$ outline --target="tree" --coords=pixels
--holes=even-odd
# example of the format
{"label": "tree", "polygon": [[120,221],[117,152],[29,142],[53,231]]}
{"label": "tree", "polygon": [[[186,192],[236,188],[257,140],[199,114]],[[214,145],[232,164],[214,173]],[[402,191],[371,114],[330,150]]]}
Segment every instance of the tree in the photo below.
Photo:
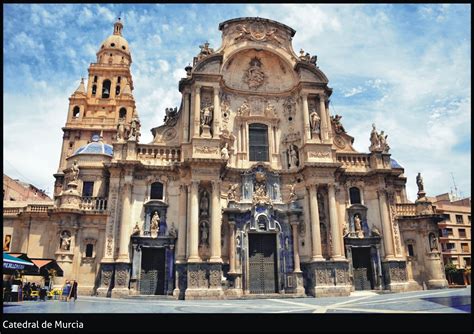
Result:
{"label": "tree", "polygon": [[456,275],[458,272],[457,266],[456,265],[452,263],[449,263],[445,265],[445,270],[446,276],[448,280],[449,284],[453,284],[453,275]]}

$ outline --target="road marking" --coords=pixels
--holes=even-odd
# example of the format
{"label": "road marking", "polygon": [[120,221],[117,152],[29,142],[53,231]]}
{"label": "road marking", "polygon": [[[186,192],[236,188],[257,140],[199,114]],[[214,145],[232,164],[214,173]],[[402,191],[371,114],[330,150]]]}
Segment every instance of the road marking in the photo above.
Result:
{"label": "road marking", "polygon": [[396,297],[388,299],[377,300],[358,303],[358,305],[371,304],[385,303],[396,302],[400,300],[409,299],[417,299],[420,297],[430,296],[435,295],[446,293],[452,291],[439,291],[441,292],[436,292],[420,294],[409,296],[404,296]]}
{"label": "road marking", "polygon": [[345,311],[363,312],[372,313],[433,313],[430,311],[417,311],[401,310],[397,310],[377,309],[368,309],[356,308],[348,307],[344,307],[339,309],[338,308],[334,308],[334,310]]}
{"label": "road marking", "polygon": [[303,303],[294,302],[285,300],[275,299],[267,299],[271,301],[278,302],[288,304],[295,305],[306,308],[307,309],[314,309],[313,313],[325,313],[327,309],[326,307],[318,305],[307,304]]}

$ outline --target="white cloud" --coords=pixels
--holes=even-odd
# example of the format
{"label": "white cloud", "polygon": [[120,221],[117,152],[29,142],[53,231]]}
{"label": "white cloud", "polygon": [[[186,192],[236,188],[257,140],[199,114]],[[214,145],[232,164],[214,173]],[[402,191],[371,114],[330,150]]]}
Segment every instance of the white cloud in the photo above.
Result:
{"label": "white cloud", "polygon": [[345,92],[344,95],[344,97],[350,97],[361,93],[364,92],[364,89],[360,86],[352,88],[350,90]]}

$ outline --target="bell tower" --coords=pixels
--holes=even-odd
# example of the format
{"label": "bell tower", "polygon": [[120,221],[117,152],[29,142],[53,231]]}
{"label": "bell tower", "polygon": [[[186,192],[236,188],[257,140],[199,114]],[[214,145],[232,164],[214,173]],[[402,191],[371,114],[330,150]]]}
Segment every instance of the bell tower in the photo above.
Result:
{"label": "bell tower", "polygon": [[111,145],[116,138],[118,123],[130,123],[135,112],[135,102],[132,93],[134,87],[130,67],[132,60],[128,42],[122,35],[123,23],[119,17],[114,24],[113,33],[102,42],[96,55],[96,62],[89,65],[87,82],[82,78],[78,87],[69,98],[69,105],[66,123],[63,129],[63,141],[58,171],[54,176],[56,180],[54,195],[57,196],[61,192],[64,181],[64,170],[66,166],[66,159],[73,154],[80,148],[92,141],[93,136],[101,136],[103,142]]}

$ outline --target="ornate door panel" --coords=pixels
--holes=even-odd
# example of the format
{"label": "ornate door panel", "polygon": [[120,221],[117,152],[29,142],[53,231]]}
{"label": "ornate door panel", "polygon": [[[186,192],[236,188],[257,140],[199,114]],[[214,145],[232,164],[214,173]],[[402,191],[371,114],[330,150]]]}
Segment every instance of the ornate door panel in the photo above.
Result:
{"label": "ornate door panel", "polygon": [[277,285],[276,247],[276,238],[275,234],[249,234],[249,287],[250,293],[262,294],[267,293],[276,293]]}
{"label": "ornate door panel", "polygon": [[164,248],[142,248],[142,260],[140,276],[140,294],[145,295],[160,295],[164,294],[165,272],[165,252]]}
{"label": "ornate door panel", "polygon": [[373,288],[372,279],[372,270],[370,252],[370,247],[361,247],[359,248],[352,248],[353,270],[353,274],[354,280],[355,290],[370,290]]}

